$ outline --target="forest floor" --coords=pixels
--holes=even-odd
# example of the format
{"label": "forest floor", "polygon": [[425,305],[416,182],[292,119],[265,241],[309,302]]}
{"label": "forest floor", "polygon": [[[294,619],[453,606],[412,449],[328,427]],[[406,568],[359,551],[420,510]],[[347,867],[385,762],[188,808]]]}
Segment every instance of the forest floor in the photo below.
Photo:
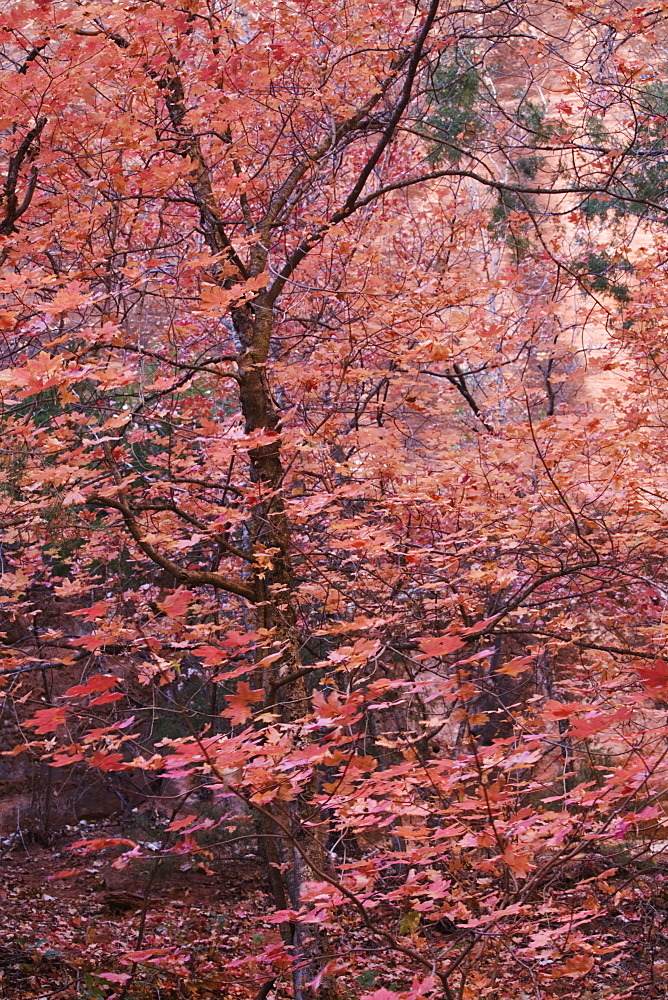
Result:
{"label": "forest floor", "polygon": [[[7,1000],[132,1000],[251,1000],[274,975],[259,957],[265,948],[281,944],[265,875],[255,855],[241,853],[249,844],[209,843],[205,855],[159,858],[160,840],[165,831],[142,824],[85,824],[53,837],[49,846],[15,840],[0,851],[0,912],[3,918],[0,945],[0,997]],[[653,865],[647,870],[613,869],[615,876],[608,875],[609,858],[581,862],[585,867],[546,887],[550,893],[568,896],[574,909],[589,906],[599,911],[591,930],[610,943],[618,941],[619,957],[611,963],[603,961],[583,979],[546,980],[538,995],[529,976],[520,996],[596,1000],[615,995],[635,1000],[661,1000],[668,996],[668,865]],[[408,968],[399,969],[389,955],[352,947],[361,932],[353,914],[342,914],[332,937],[333,951],[348,951],[349,972],[340,981],[341,1000],[351,1000],[382,987],[398,990],[409,988]],[[130,838],[141,845],[144,858],[119,869],[112,862],[128,845],[109,846],[84,855],[72,850],[74,842],[99,838]],[[269,1000],[287,1000],[292,996],[288,974],[276,981]],[[155,851],[156,860],[145,859]]]}
{"label": "forest floor", "polygon": [[[72,844],[82,839],[128,837],[127,827],[96,824],[65,832],[48,846],[16,842],[0,861],[0,911],[3,915],[0,948],[0,996],[7,1000],[105,998],[112,992],[122,993],[126,977],[134,968],[122,956],[129,952],[156,952],[139,959],[127,994],[132,1000],[215,997],[243,1000],[255,996],[271,975],[251,959],[268,944],[281,941],[278,928],[268,920],[272,912],[258,860],[213,850],[202,867],[187,856],[158,862],[142,860],[119,871],[111,865],[118,847],[82,856],[72,852]],[[251,960],[231,973],[222,970],[234,958]],[[159,849],[160,831],[154,840],[143,840],[143,850]]]}

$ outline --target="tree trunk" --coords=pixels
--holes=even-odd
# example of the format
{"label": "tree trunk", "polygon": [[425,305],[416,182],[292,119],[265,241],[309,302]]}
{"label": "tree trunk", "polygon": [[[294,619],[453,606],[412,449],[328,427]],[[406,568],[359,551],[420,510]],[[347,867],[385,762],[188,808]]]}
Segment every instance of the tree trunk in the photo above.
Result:
{"label": "tree trunk", "polygon": [[[279,416],[273,401],[267,374],[273,317],[271,308],[261,297],[255,303],[233,312],[233,322],[243,347],[238,363],[239,395],[248,435],[257,430],[276,432],[276,439],[251,450],[249,454],[251,479],[258,487],[258,499],[250,524],[254,552],[266,557],[255,563],[254,576],[258,627],[274,631],[274,649],[283,651],[281,657],[266,669],[263,679],[267,702],[276,708],[283,722],[297,723],[310,709],[300,655],[301,645],[293,599],[294,576],[291,560],[290,525],[281,493],[284,475],[279,432]],[[277,825],[264,821],[261,830],[267,843],[265,854],[273,869],[270,878],[276,906],[284,908],[287,900],[295,911],[302,905],[304,883],[312,876],[309,860],[318,871],[325,865],[325,851],[321,834],[310,798],[316,789],[315,778],[303,795],[286,807],[274,805],[271,810],[284,828],[291,830],[290,842]],[[326,935],[318,926],[296,923],[282,929],[285,938],[289,933],[297,962],[293,977],[295,1000],[303,1000],[307,984],[319,971],[327,945]],[[318,1000],[333,1000],[337,993],[332,977],[324,977],[317,992]],[[286,867],[283,874],[269,857],[276,857]]]}
{"label": "tree trunk", "polygon": [[[255,431],[276,432],[276,439],[249,451],[251,480],[258,486],[258,500],[249,525],[255,559],[253,574],[257,627],[274,630],[274,646],[283,651],[281,658],[265,671],[264,685],[268,701],[274,702],[283,722],[296,722],[310,709],[304,677],[301,673],[300,642],[294,605],[289,521],[280,492],[284,472],[281,459],[279,420],[270,389],[267,373],[273,327],[273,304],[266,292],[260,292],[253,301],[232,309],[232,323],[241,349],[236,360],[239,397],[248,435]],[[264,272],[269,254],[266,248],[272,220],[269,215],[258,231],[264,238],[251,250],[249,268],[236,255],[225,232],[210,173],[198,139],[188,124],[179,64],[171,58],[166,76],[160,82],[174,129],[180,137],[180,151],[191,159],[190,187],[200,213],[205,239],[213,254],[225,254],[237,273],[219,278],[226,289]],[[304,823],[306,816],[313,825],[313,806],[306,803],[313,786],[288,810],[281,812],[282,824],[293,832],[290,844],[278,826],[273,831],[281,864],[290,864],[284,876],[271,875],[276,906],[284,909],[286,894],[295,910],[301,905],[304,881],[309,877],[308,858],[321,870],[325,855],[318,828]],[[318,927],[293,926],[291,942],[306,964],[294,974],[295,1000],[303,1000],[303,983],[319,972],[319,958],[327,944]],[[318,992],[319,1000],[329,1000],[337,995],[334,984],[325,978]],[[290,181],[297,183],[298,171]]]}

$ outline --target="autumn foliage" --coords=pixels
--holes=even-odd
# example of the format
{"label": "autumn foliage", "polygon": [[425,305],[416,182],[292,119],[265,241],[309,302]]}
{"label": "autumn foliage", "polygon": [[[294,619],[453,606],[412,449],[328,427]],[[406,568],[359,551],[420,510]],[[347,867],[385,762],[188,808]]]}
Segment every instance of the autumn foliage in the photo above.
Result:
{"label": "autumn foliage", "polygon": [[[277,936],[259,949],[215,961],[226,974],[284,989],[295,999],[431,1000],[662,996],[668,981],[668,957],[660,944],[668,906],[666,464],[668,193],[668,28],[663,3],[454,3],[447,0],[164,0],[134,3],[25,0],[1,5],[0,401],[1,703],[21,731],[3,747],[2,779],[20,766],[49,776],[47,814],[30,832],[48,842],[58,833],[58,789],[75,779],[115,789],[126,812],[152,801],[163,808],[158,848],[116,832],[78,839],[65,880],[98,854],[121,868],[188,859],[207,870],[212,830],[260,858]],[[127,946],[112,945],[92,969],[96,994],[62,990],[61,996],[140,997],[146,982],[170,996],[200,996],[191,953],[146,936],[147,895]]]}

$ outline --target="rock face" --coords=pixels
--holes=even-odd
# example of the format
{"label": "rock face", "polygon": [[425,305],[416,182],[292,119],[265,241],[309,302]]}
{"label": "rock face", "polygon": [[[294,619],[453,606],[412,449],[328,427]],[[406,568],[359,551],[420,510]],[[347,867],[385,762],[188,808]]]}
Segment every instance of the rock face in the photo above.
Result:
{"label": "rock face", "polygon": [[110,817],[123,808],[123,798],[101,780],[88,775],[72,773],[64,780],[55,780],[46,766],[28,762],[22,766],[17,764],[16,758],[10,758],[11,768],[4,762],[0,767],[0,836],[6,838],[14,835],[36,837],[47,841],[52,833],[66,825],[74,825],[82,820],[93,821]]}
{"label": "rock face", "polygon": [[[79,766],[57,769],[34,760],[26,750],[21,754],[0,756],[0,837],[34,836],[47,841],[52,833],[66,825],[102,819],[135,805],[138,799],[137,791],[127,781],[123,775],[106,776]],[[28,710],[18,719],[5,718],[0,725],[0,747],[4,753],[31,738],[30,730],[22,730],[21,723],[32,713]],[[31,703],[30,699],[16,708],[25,708]]]}

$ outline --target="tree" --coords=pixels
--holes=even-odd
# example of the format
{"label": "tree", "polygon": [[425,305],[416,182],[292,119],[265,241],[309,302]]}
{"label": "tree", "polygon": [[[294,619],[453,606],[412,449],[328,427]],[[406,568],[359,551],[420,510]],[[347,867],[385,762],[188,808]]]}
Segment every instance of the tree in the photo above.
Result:
{"label": "tree", "polygon": [[[184,772],[238,795],[255,813],[298,999],[309,988],[330,997],[343,964],[325,938],[340,907],[352,906],[371,943],[392,950],[418,978],[405,997],[514,989],[516,970],[500,971],[506,947],[538,986],[592,972],[600,942],[559,921],[565,910],[535,895],[595,842],[603,845],[651,820],[660,839],[663,752],[652,700],[665,690],[661,651],[662,482],[655,421],[662,421],[665,214],[663,80],[651,55],[663,21],[651,5],[594,15],[573,5],[330,3],[257,3],[15,4],[3,12],[5,195],[3,204],[5,571],[6,614],[32,625],[8,652],[7,678],[54,671],[26,745],[56,765],[85,761],[103,771]],[[133,744],[118,727],[126,709],[118,684],[177,685],[188,670],[208,696],[207,711],[182,710],[184,730],[167,750],[146,724]],[[373,854],[334,867],[325,843],[354,848],[371,830],[380,838]],[[435,960],[427,918],[462,925]],[[44,622],[47,595],[55,594],[80,628]],[[618,369],[629,380],[608,386],[615,405],[602,403],[593,373]],[[80,663],[83,683],[62,691],[56,678]],[[615,751],[623,766],[612,774],[604,756]],[[376,913],[402,912],[397,930]]]}

